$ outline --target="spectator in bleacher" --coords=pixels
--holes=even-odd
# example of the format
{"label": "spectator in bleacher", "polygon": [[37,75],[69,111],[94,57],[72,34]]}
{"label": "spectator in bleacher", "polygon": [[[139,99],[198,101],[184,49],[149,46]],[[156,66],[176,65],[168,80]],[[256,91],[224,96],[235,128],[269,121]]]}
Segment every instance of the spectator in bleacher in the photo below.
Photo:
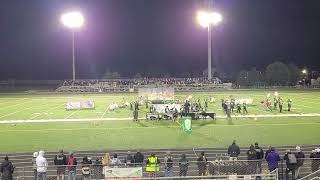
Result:
{"label": "spectator in bleacher", "polygon": [[207,161],[208,161],[206,157],[205,158],[205,154],[206,153],[202,152],[201,153],[197,160],[197,164],[199,173],[199,176],[206,176],[207,166]]}
{"label": "spectator in bleacher", "polygon": [[240,155],[240,149],[238,145],[236,144],[236,140],[233,140],[233,143],[229,146],[228,150],[228,154],[230,158],[228,159],[231,160],[237,160],[238,158],[239,153]]}
{"label": "spectator in bleacher", "polygon": [[258,168],[257,172],[259,175],[262,171],[262,168],[261,167],[262,161],[264,157],[264,153],[262,148],[259,147],[258,142],[256,142],[255,145],[255,150],[257,154],[257,161],[258,159],[257,164],[257,170]]}
{"label": "spectator in bleacher", "polygon": [[179,172],[179,176],[187,176],[188,167],[189,165],[189,161],[187,159],[185,154],[183,154],[182,153],[181,158],[179,161],[179,166],[180,170]]}
{"label": "spectator in bleacher", "polygon": [[111,166],[114,167],[119,167],[121,164],[121,162],[117,155],[118,154],[114,154],[114,155],[111,161]]}
{"label": "spectator in bleacher", "polygon": [[36,157],[37,173],[37,180],[46,180],[47,178],[47,171],[48,163],[46,158],[44,157],[45,153],[44,151],[39,151],[39,154],[37,158]]}
{"label": "spectator in bleacher", "polygon": [[128,150],[127,155],[125,158],[125,165],[130,167],[134,165],[133,162],[134,164],[134,160],[133,155],[132,157],[130,150],[129,152]]}
{"label": "spectator in bleacher", "polygon": [[13,179],[12,175],[14,171],[14,167],[10,161],[9,160],[8,156],[5,156],[4,160],[1,164],[0,169],[0,171],[2,175],[2,180],[13,180]]}
{"label": "spectator in bleacher", "polygon": [[141,150],[137,150],[137,152],[134,156],[134,162],[136,166],[142,166],[142,165],[144,161],[144,155],[139,151]]}
{"label": "spectator in bleacher", "polygon": [[314,150],[312,150],[312,152],[310,156],[310,158],[312,158],[311,168],[312,172],[314,172],[318,170],[319,170],[320,162],[320,149],[318,148]]}
{"label": "spectator in bleacher", "polygon": [[71,151],[70,154],[67,160],[68,176],[68,180],[75,180],[76,178],[76,173],[77,159],[75,158],[73,153]]}
{"label": "spectator in bleacher", "polygon": [[91,178],[91,169],[90,167],[92,163],[87,156],[84,156],[83,158],[81,171],[82,173],[83,179],[86,180],[90,180]]}
{"label": "spectator in bleacher", "polygon": [[[294,180],[296,176],[295,177],[295,172],[297,165],[297,159],[294,153],[293,153],[289,150],[287,150],[284,156],[284,160],[286,161],[286,178],[287,180],[291,179]],[[292,174],[292,176],[293,177],[289,178],[289,172],[293,173]]]}
{"label": "spectator in bleacher", "polygon": [[103,166],[101,161],[100,161],[99,157],[97,157],[93,164],[94,178],[95,179],[103,179],[103,173],[102,175],[103,170]]}
{"label": "spectator in bleacher", "polygon": [[35,152],[33,153],[32,164],[34,175],[34,179],[37,180],[37,170],[36,159],[38,155],[38,152]]}
{"label": "spectator in bleacher", "polygon": [[305,156],[303,152],[302,152],[300,147],[298,146],[296,146],[296,150],[295,155],[297,159],[297,163],[296,176],[295,178],[297,179],[299,175],[299,172],[304,163],[304,160]]}
{"label": "spectator in bleacher", "polygon": [[256,168],[257,164],[256,166],[257,158],[257,153],[254,146],[252,144],[247,152],[247,159],[249,160],[248,163],[248,170],[249,174],[255,174],[256,172]]}
{"label": "spectator in bleacher", "polygon": [[59,150],[61,151],[55,156],[54,160],[54,164],[57,168],[57,180],[59,180],[61,177],[61,180],[64,180],[66,166],[67,164],[67,159],[65,155],[63,154],[63,150]]}
{"label": "spectator in bleacher", "polygon": [[165,177],[172,177],[173,175],[173,159],[170,152],[167,152],[167,153],[164,159],[165,169]]}
{"label": "spectator in bleacher", "polygon": [[280,161],[280,157],[278,153],[276,152],[274,147],[271,147],[271,151],[267,154],[266,160],[268,163],[269,170],[270,172],[276,169],[278,169],[278,162]]}
{"label": "spectator in bleacher", "polygon": [[149,173],[149,177],[157,177],[157,171],[158,173],[160,169],[159,167],[160,161],[157,156],[153,153],[151,153],[151,156],[147,158],[146,165],[146,171]]}

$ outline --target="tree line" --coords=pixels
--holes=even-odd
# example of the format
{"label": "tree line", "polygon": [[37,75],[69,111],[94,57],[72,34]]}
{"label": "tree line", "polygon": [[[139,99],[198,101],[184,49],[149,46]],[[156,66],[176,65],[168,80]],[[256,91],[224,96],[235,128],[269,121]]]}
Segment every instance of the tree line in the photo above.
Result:
{"label": "tree line", "polygon": [[293,86],[297,84],[297,82],[303,78],[307,78],[299,69],[296,65],[292,64],[286,64],[282,62],[278,61],[277,61],[273,63],[272,63],[267,66],[265,70],[261,71],[256,70],[256,68],[252,68],[250,71],[244,70],[240,71],[237,76],[236,83],[241,86]]}

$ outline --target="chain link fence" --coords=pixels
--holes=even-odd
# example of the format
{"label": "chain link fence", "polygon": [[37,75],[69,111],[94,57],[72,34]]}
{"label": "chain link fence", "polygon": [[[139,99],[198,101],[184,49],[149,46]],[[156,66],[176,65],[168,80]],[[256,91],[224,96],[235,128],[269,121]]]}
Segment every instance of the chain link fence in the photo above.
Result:
{"label": "chain link fence", "polygon": [[[278,175],[277,171],[271,172],[267,171],[265,162],[259,161],[219,161],[206,162],[204,161],[174,162],[168,163],[167,164],[161,163],[157,164],[153,163],[145,164],[118,164],[115,166],[105,166],[101,164],[79,165],[75,166],[75,171],[68,171],[69,167],[47,166],[46,179],[57,179],[57,172],[60,172],[64,178],[72,180],[74,179],[108,179],[116,177],[129,179],[130,173],[136,175],[134,179],[188,179],[235,179],[239,178],[246,179],[253,179],[257,178],[268,179],[277,179]],[[31,167],[24,167],[16,168],[14,176],[15,179],[24,180],[35,179],[37,175],[35,173],[34,169]],[[88,172],[85,172],[83,167],[88,167]],[[38,176],[42,176],[38,172]],[[74,178],[70,177],[74,175]]]}

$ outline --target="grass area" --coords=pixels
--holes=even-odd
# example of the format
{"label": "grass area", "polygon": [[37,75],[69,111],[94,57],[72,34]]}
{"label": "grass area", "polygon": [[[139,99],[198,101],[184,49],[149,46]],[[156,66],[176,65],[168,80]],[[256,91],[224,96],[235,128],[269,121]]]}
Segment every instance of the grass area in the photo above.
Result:
{"label": "grass area", "polygon": [[[132,117],[132,112],[129,108],[123,109],[118,109],[114,111],[108,111],[107,108],[113,101],[120,105],[123,103],[123,98],[129,102],[138,98],[138,94],[82,94],[78,95],[66,94],[57,94],[27,95],[5,94],[0,94],[0,120],[31,119],[50,119],[95,118],[112,118],[116,117],[121,118],[125,118]],[[200,99],[204,104],[204,99],[212,96],[216,99],[216,103],[209,104],[209,111],[213,111],[220,115],[222,115],[220,99],[228,97],[231,95],[237,98],[254,98],[254,105],[248,107],[249,114],[279,114],[278,111],[269,112],[260,106],[260,101],[266,98],[267,93],[273,94],[273,91],[230,91],[228,92],[212,92],[192,93],[193,99]],[[320,91],[279,91],[279,95],[283,97],[284,101],[284,110],[287,106],[286,103],[288,98],[293,99],[293,105],[292,112],[283,111],[283,114],[290,113],[319,113]],[[80,101],[87,100],[92,100],[95,102],[96,106],[95,110],[69,111],[65,111],[65,105],[68,100]],[[190,93],[176,93],[176,99],[184,100]],[[145,117],[145,112],[149,110],[143,107],[142,106],[140,113],[140,117]]]}
{"label": "grass area", "polygon": [[42,149],[56,151],[57,149],[76,150],[120,149],[151,148],[173,148],[224,147],[231,143],[232,139],[236,139],[241,146],[246,146],[257,141],[264,145],[305,144],[314,144],[319,143],[318,134],[320,126],[320,119],[315,117],[306,118],[283,118],[261,119],[255,120],[251,119],[245,120],[234,120],[232,125],[223,120],[218,120],[214,125],[213,121],[194,121],[193,133],[189,134],[182,132],[174,122],[161,121],[157,122],[151,122],[143,121],[139,123],[133,123],[130,121],[105,121],[100,124],[88,123],[49,123],[19,124],[15,126],[8,124],[0,126],[2,130],[2,135],[1,152],[9,152],[32,151]]}
{"label": "grass area", "polygon": [[[307,144],[314,144],[319,143],[318,134],[320,127],[320,117],[278,117],[276,118],[260,118],[256,120],[252,118],[233,118],[232,124],[223,119],[219,119],[215,122],[211,120],[203,121],[194,121],[194,128],[191,134],[184,133],[175,122],[161,121],[154,122],[146,121],[135,123],[128,121],[115,121],[71,123],[72,122],[46,123],[0,124],[2,142],[0,152],[12,152],[33,151],[41,149],[55,151],[62,148],[66,150],[128,149],[145,148],[174,148],[223,147],[229,145],[234,138],[242,146],[246,146],[257,141],[262,145]],[[128,102],[137,98],[137,94],[110,94],[56,95],[58,94],[48,95],[0,94],[0,120],[31,119],[86,118],[117,117],[131,117],[132,113],[129,109],[120,109],[114,112],[109,112],[105,110],[112,101],[121,104],[123,96]],[[260,100],[264,99],[267,93],[274,93],[271,91],[232,91],[228,92],[192,93],[194,98],[200,98],[202,102],[205,97],[214,96],[217,102],[209,105],[209,110],[222,115],[220,103],[220,99],[230,96],[245,98],[254,98],[254,105],[248,107],[249,114],[280,114],[276,111],[269,112],[259,105]],[[303,113],[319,113],[320,91],[278,91],[285,100],[290,97],[293,101],[293,111],[284,113],[298,114]],[[95,110],[75,111],[66,111],[64,106],[67,100],[94,100],[97,106]],[[191,93],[177,93],[176,98],[183,100]],[[144,117],[144,113],[147,109],[143,107],[140,113],[140,117]]]}

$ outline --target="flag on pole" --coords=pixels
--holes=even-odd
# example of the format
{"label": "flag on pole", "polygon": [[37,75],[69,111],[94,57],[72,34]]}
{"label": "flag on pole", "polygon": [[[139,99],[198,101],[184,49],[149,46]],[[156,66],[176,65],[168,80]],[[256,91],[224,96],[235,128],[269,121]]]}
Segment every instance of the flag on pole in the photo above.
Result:
{"label": "flag on pole", "polygon": [[183,116],[182,118],[181,116],[181,121],[182,127],[185,132],[192,132],[192,118],[189,116]]}

